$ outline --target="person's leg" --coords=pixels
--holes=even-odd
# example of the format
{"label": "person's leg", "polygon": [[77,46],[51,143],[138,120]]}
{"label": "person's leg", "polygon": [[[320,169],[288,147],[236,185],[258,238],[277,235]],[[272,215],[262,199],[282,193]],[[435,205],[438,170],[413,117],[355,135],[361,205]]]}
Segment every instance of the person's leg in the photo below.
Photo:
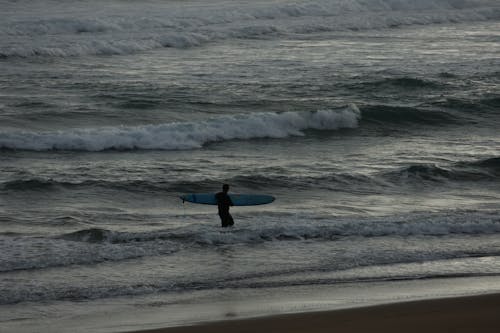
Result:
{"label": "person's leg", "polygon": [[221,223],[221,227],[224,228],[228,226],[228,219],[226,214],[220,214],[219,217],[220,215]]}
{"label": "person's leg", "polygon": [[229,213],[228,215],[227,222],[227,226],[232,226],[234,225],[234,221],[231,215]]}

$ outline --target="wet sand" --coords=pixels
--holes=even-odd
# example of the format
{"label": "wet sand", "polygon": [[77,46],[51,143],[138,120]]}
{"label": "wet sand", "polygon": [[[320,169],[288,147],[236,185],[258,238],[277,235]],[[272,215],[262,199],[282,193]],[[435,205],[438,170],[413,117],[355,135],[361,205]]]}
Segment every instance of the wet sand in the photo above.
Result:
{"label": "wet sand", "polygon": [[456,333],[467,332],[500,332],[500,294],[484,295],[416,301],[340,310],[278,315],[272,316],[211,322],[189,326],[173,327],[143,331],[138,332],[151,333],[192,333],[196,332],[211,333],[223,333],[227,332],[250,333],[257,332],[288,333],[359,332],[398,332],[413,333],[452,332]]}

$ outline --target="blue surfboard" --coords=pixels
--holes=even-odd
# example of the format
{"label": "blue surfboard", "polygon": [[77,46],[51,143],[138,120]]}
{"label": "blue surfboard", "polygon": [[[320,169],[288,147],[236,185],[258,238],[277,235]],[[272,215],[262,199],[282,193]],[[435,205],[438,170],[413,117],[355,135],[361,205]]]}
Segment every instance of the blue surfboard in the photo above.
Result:
{"label": "blue surfboard", "polygon": [[[274,197],[269,195],[247,194],[228,194],[235,206],[246,206],[261,205],[271,203],[276,199]],[[214,193],[193,193],[180,196],[183,201],[185,201],[198,204],[217,205],[217,201]]]}

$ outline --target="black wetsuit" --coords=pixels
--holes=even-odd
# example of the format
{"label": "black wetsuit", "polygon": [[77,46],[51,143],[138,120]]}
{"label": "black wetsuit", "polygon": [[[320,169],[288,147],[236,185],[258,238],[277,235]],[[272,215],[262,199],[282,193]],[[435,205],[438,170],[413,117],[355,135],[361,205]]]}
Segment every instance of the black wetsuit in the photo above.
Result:
{"label": "black wetsuit", "polygon": [[221,219],[221,223],[222,227],[226,227],[234,225],[234,222],[232,217],[229,212],[230,205],[231,206],[233,206],[231,199],[228,194],[223,192],[216,193],[216,197],[218,205],[218,213]]}

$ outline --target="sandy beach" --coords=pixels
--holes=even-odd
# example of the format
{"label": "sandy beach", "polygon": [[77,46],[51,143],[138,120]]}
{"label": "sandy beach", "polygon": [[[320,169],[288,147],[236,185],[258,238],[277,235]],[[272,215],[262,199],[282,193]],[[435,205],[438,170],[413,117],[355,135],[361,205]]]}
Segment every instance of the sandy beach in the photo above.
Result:
{"label": "sandy beach", "polygon": [[190,326],[173,327],[153,330],[140,331],[146,333],[183,333],[202,332],[206,333],[237,332],[246,333],[263,331],[272,332],[312,332],[316,333],[331,332],[427,332],[498,332],[500,325],[500,294],[485,295],[427,300],[330,311],[291,314],[245,319],[236,319],[206,323]]}

